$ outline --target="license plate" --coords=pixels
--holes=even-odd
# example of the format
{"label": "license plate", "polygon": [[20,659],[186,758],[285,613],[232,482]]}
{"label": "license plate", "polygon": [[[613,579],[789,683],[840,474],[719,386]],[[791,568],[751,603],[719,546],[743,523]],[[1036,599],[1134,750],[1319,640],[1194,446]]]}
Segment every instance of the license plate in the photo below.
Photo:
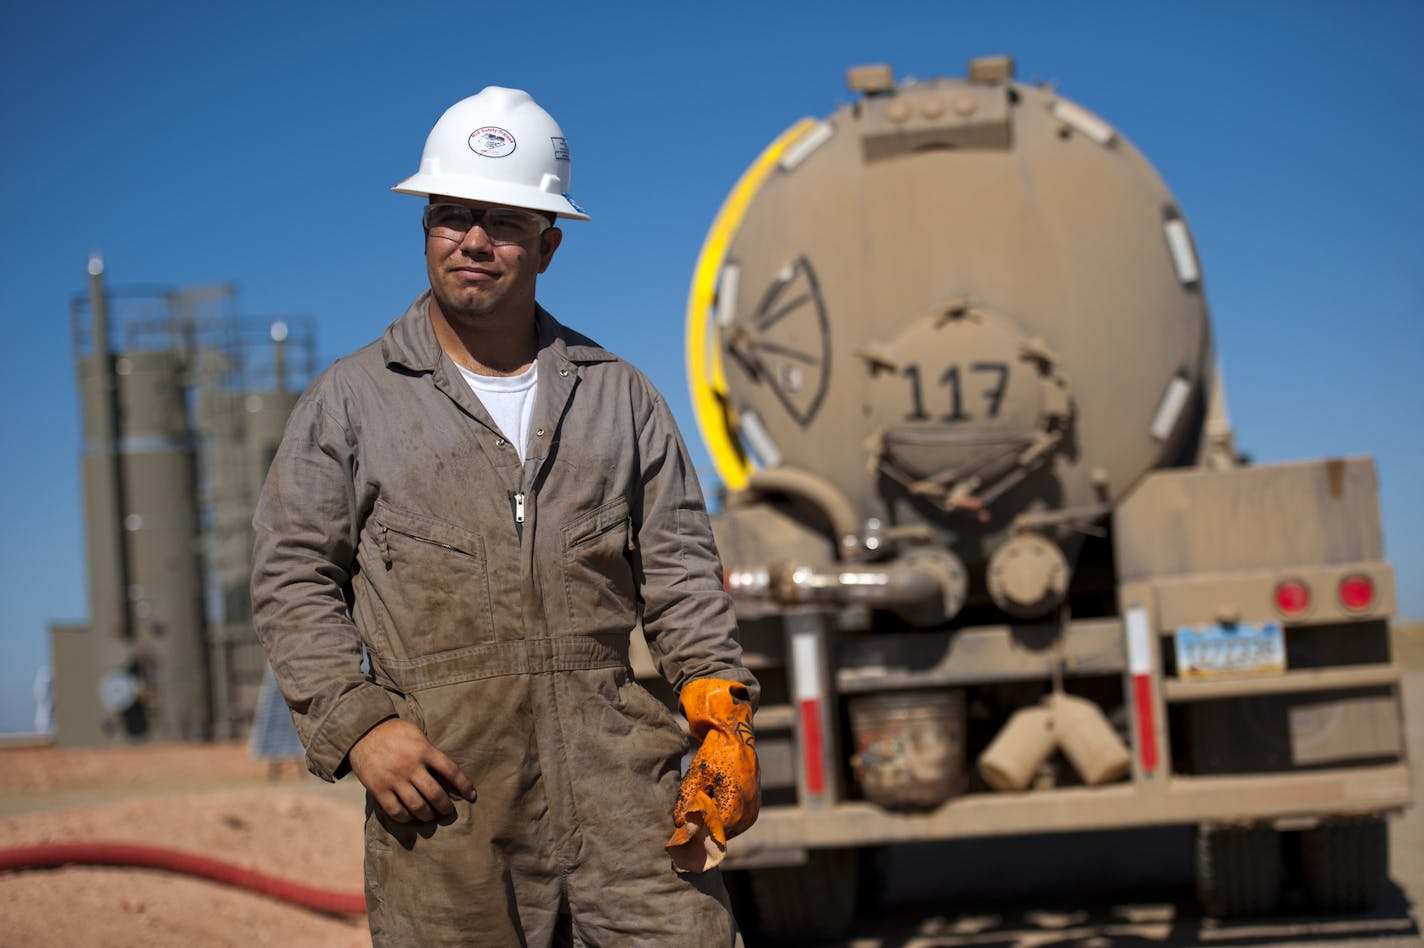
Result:
{"label": "license plate", "polygon": [[1179,628],[1175,637],[1178,677],[1184,679],[1259,674],[1281,673],[1285,671],[1284,638],[1280,624],[1271,622],[1258,624],[1244,623]]}

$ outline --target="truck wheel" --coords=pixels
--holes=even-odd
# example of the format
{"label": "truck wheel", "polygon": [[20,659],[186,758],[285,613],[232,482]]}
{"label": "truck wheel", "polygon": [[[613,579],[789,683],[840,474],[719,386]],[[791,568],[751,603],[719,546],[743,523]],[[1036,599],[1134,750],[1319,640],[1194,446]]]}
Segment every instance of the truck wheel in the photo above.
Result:
{"label": "truck wheel", "polygon": [[1195,871],[1197,896],[1204,914],[1211,917],[1224,918],[1267,913],[1275,907],[1280,891],[1282,865],[1280,835],[1272,826],[1262,824],[1249,827],[1198,826],[1195,840]]}
{"label": "truck wheel", "polygon": [[806,865],[747,870],[751,891],[763,934],[777,938],[837,938],[846,932],[855,916],[858,886],[858,857],[855,849],[810,850]]}
{"label": "truck wheel", "polygon": [[1327,822],[1300,834],[1301,877],[1303,885],[1312,903],[1321,910],[1338,912],[1370,909],[1377,903],[1387,875],[1388,863],[1388,837],[1386,820],[1383,816]]}

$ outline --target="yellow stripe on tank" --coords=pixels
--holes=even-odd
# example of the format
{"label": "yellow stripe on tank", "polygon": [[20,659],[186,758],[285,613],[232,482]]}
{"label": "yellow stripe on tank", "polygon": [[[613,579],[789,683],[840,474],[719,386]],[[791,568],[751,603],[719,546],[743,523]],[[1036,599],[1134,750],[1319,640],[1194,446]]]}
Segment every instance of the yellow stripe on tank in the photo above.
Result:
{"label": "yellow stripe on tank", "polygon": [[807,117],[791,127],[769,145],[745,171],[723,203],[709,231],[698,259],[688,300],[686,354],[692,404],[702,437],[721,479],[729,490],[742,489],[751,474],[752,464],[737,439],[726,396],[717,329],[708,319],[715,303],[717,279],[729,245],[757,191],[790,146],[818,124]]}

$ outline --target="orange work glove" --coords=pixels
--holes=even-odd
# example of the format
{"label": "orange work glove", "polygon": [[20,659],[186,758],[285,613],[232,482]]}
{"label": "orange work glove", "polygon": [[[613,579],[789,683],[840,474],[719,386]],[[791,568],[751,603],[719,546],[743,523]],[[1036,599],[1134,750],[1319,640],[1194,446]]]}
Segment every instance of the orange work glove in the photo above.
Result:
{"label": "orange work glove", "polygon": [[673,814],[675,829],[666,846],[677,872],[701,872],[719,865],[725,856],[727,839],[748,830],[758,815],[760,803],[760,773],[752,724],[752,709],[746,687],[739,683],[717,679],[698,679],[685,685],[679,702],[695,739],[702,741],[684,776]]}

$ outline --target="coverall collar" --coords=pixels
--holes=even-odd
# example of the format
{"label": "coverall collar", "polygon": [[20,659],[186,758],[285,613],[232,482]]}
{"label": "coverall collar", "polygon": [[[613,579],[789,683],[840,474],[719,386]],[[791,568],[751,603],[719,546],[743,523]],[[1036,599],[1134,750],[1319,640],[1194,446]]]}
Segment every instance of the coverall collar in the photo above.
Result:
{"label": "coverall collar", "polygon": [[[427,289],[415,299],[405,313],[389,326],[381,340],[382,355],[387,365],[399,366],[414,372],[434,372],[443,355],[428,316],[428,301],[431,293]],[[536,302],[536,325],[540,355],[550,349],[560,363],[583,364],[614,361],[616,356],[580,334],[565,327]]]}

